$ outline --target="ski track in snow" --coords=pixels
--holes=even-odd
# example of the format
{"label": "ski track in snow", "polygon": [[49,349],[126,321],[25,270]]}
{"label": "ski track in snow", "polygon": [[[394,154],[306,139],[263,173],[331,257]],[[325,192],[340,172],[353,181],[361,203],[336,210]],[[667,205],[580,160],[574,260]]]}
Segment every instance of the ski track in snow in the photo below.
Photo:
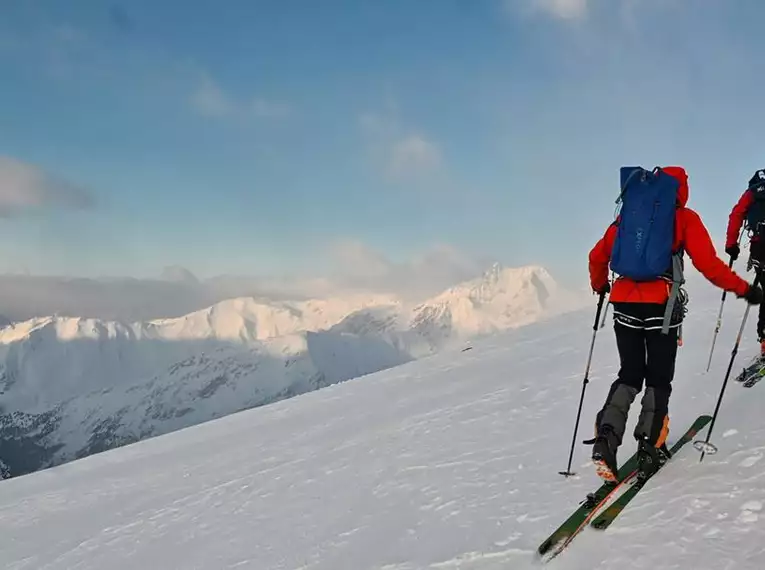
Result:
{"label": "ski track in snow", "polygon": [[[587,458],[590,448],[577,443],[572,467],[578,476],[566,479],[557,474],[566,466],[592,326],[592,311],[585,311],[476,343],[470,352],[440,355],[44,471],[0,483],[0,567],[10,570],[111,569],[210,569],[251,568],[274,570],[494,570],[538,568],[533,551],[599,483]],[[703,459],[689,444],[648,484],[605,533],[587,528],[548,568],[559,569],[759,569],[765,566],[765,424],[762,420],[763,385],[749,389],[730,383],[711,439],[720,451]],[[699,413],[712,413],[744,304],[729,301],[710,374],[704,373],[719,296],[714,292],[703,306],[695,296],[678,360],[672,403],[670,443]],[[593,419],[617,370],[618,360],[610,324],[599,333],[577,441],[591,437]],[[624,460],[635,448],[629,436],[637,418],[637,398],[619,459]],[[748,326],[739,359],[748,358],[755,344],[754,325]]]}

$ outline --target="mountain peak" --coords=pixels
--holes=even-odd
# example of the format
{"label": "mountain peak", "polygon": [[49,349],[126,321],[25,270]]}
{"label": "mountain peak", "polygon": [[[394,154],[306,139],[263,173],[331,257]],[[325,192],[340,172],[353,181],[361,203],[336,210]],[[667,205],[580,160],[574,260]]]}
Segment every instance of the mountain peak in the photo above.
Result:
{"label": "mountain peak", "polygon": [[505,270],[502,264],[498,262],[494,262],[489,269],[486,270],[483,274],[483,280],[487,282],[496,282],[499,280],[501,273]]}
{"label": "mountain peak", "polygon": [[553,279],[547,269],[540,265],[533,264],[515,267],[507,267],[499,262],[494,262],[483,274],[483,278],[487,280],[498,280],[504,276],[511,276],[519,278],[531,278],[534,274],[546,279]]}
{"label": "mountain peak", "polygon": [[536,265],[531,265],[511,268],[505,267],[500,262],[496,262],[479,277],[459,284],[449,289],[443,295],[452,296],[469,296],[473,301],[484,302],[498,295],[521,290],[525,288],[535,288],[542,297],[547,298],[558,288],[556,282],[544,267]]}
{"label": "mountain peak", "polygon": [[419,327],[428,326],[436,326],[442,330],[447,328],[458,336],[482,335],[525,325],[564,310],[564,304],[556,305],[550,304],[559,292],[558,285],[546,269],[536,265],[507,268],[496,262],[479,277],[459,284],[419,306],[416,321]]}

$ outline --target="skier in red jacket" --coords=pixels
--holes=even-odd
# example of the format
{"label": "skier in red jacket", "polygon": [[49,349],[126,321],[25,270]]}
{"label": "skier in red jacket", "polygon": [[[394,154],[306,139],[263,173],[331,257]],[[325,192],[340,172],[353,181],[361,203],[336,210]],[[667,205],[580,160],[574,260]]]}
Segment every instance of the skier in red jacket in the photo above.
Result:
{"label": "skier in red jacket", "polygon": [[[745,221],[750,241],[750,254],[747,269],[754,268],[759,275],[765,266],[765,211],[765,170],[757,170],[750,180],[748,186],[730,213],[726,236],[726,252],[731,257],[731,261],[735,261],[740,255],[739,238],[739,233]],[[765,358],[765,305],[760,305],[757,326],[757,333],[761,348],[761,355]]]}
{"label": "skier in red jacket", "polygon": [[[617,379],[613,382],[602,409],[596,414],[595,439],[586,442],[593,444],[592,458],[602,478],[609,481],[617,480],[616,452],[623,439],[630,406],[645,383],[646,387],[641,404],[641,411],[634,433],[638,446],[639,471],[641,476],[648,474],[669,457],[665,441],[669,430],[668,407],[678,345],[678,330],[686,313],[684,291],[674,305],[668,334],[662,334],[663,318],[671,290],[671,279],[659,279],[640,283],[623,277],[616,279],[611,290],[608,280],[608,270],[617,229],[615,221],[608,228],[605,234],[594,246],[589,255],[589,270],[591,286],[596,293],[610,293],[609,301],[614,307],[614,327],[620,359],[620,368]],[[696,212],[686,207],[689,192],[686,170],[677,166],[663,167],[664,172],[677,179],[679,183],[673,251],[681,248],[688,253],[694,266],[715,286],[734,293],[751,304],[760,304],[764,298],[762,290],[749,284],[728,267],[717,255],[707,230]]]}

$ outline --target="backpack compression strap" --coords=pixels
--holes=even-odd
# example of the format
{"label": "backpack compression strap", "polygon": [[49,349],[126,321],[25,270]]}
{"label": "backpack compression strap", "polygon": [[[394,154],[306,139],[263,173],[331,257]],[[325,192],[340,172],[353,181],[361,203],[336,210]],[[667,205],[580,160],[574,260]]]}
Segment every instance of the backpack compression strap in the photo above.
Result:
{"label": "backpack compression strap", "polygon": [[673,284],[671,289],[664,316],[662,328],[662,334],[668,334],[672,315],[674,307],[679,295],[680,286],[685,283],[682,264],[682,251],[672,254],[672,276]]}

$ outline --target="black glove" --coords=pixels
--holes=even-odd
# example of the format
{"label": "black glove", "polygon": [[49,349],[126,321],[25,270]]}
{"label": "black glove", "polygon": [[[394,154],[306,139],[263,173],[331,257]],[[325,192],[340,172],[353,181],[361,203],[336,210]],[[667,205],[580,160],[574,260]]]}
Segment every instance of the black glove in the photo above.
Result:
{"label": "black glove", "polygon": [[726,247],[725,252],[730,256],[732,261],[735,261],[739,256],[740,252],[740,248],[738,244],[739,243],[737,243],[730,246]]}
{"label": "black glove", "polygon": [[599,295],[604,295],[608,294],[611,290],[610,282],[606,281],[605,285],[604,285],[598,289],[594,289],[594,292],[598,294]]}
{"label": "black glove", "polygon": [[763,292],[759,285],[757,286],[749,285],[747,290],[743,297],[750,305],[758,305],[762,303],[763,299]]}

